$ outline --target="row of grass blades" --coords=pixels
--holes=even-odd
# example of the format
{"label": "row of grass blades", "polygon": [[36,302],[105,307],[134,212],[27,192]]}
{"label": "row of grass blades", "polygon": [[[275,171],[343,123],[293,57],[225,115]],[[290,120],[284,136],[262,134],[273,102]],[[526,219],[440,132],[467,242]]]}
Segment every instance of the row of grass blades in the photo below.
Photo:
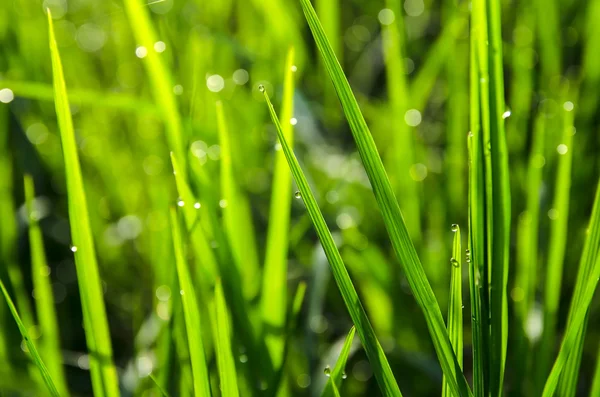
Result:
{"label": "row of grass blades", "polygon": [[[345,115],[349,124],[361,158],[372,187],[376,199],[382,213],[385,225],[395,252],[402,265],[412,291],[424,315],[443,371],[454,395],[469,396],[471,392],[454,353],[441,312],[410,237],[395,196],[371,134],[348,82],[309,0],[300,0],[305,16],[339,98]],[[380,371],[378,381],[384,393],[388,392],[386,376],[383,372],[383,363],[388,364],[377,357],[369,356],[376,375]],[[332,262],[337,259],[332,255],[329,259],[335,273],[340,271],[340,276],[346,271],[340,260],[339,271]],[[356,323],[359,318],[353,318],[364,345],[365,343],[365,330]],[[303,175],[292,165],[292,170],[297,183]],[[319,212],[315,202],[315,210],[309,209],[309,213],[312,211]],[[310,200],[304,197],[308,209]],[[317,230],[322,226],[316,224]]]}
{"label": "row of grass blades", "polygon": [[51,14],[48,9],[48,18],[55,100],[55,104],[62,145],[67,184],[68,205],[72,239],[72,250],[74,254],[83,314],[86,341],[90,357],[90,372],[95,396],[119,396],[117,372],[112,361],[112,350],[102,288],[88,213],[87,202],[82,177],[72,119],[62,65],[55,36]]}
{"label": "row of grass blades", "polygon": [[474,359],[474,388],[477,394],[499,396],[502,392],[506,356],[508,321],[506,287],[508,276],[508,260],[510,225],[510,193],[508,175],[508,160],[503,115],[505,111],[500,12],[500,2],[496,0],[477,0],[472,3],[471,30],[471,124],[470,195],[469,200],[471,265],[474,269],[474,288],[471,292],[476,300],[473,314],[474,348],[477,352]]}

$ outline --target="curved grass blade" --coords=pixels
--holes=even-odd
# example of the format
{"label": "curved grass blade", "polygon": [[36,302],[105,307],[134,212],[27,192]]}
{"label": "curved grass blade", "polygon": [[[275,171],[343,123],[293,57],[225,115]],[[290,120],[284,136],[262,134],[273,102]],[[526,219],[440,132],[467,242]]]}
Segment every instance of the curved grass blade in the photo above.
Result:
{"label": "curved grass blade", "polygon": [[[287,306],[287,261],[289,241],[290,217],[292,194],[291,176],[283,152],[280,150],[275,152],[274,172],[271,193],[271,199],[263,276],[261,300],[261,311],[264,328],[263,335],[271,356],[274,370],[277,371],[282,366],[285,341],[285,335],[283,331],[285,326]],[[290,121],[293,115],[294,77],[294,49],[290,48],[286,58],[282,106],[280,116],[284,133],[289,143],[293,146],[293,126]]]}
{"label": "curved grass blade", "polygon": [[175,260],[180,289],[186,334],[189,350],[193,379],[194,396],[201,396],[208,397],[211,395],[210,390],[210,381],[207,367],[205,359],[205,353],[201,334],[202,324],[195,291],[187,265],[185,258],[183,242],[176,210],[171,207],[170,214],[170,222],[174,247]]}
{"label": "curved grass blade", "polygon": [[56,397],[60,395],[56,387],[50,374],[42,360],[36,348],[28,334],[27,330],[20,318],[16,308],[13,303],[2,281],[0,279],[0,287],[8,305],[11,313],[24,339],[28,349],[32,356],[34,363],[38,368],[51,396]]}
{"label": "curved grass blade", "polygon": [[567,325],[558,355],[544,387],[542,397],[552,397],[556,391],[562,371],[568,363],[569,356],[575,354],[579,356],[576,361],[580,360],[580,352],[583,340],[589,305],[593,297],[600,275],[600,185],[596,191],[595,199],[589,226],[572,299]]}
{"label": "curved grass blade", "polygon": [[402,396],[382,348],[375,334],[341,257],[308,183],[292,150],[287,142],[274,109],[266,92],[263,92],[268,105],[272,120],[276,127],[281,144],[293,176],[300,190],[300,194],[305,204],[329,262],[337,285],[364,347],[368,358],[381,390],[385,396]]}
{"label": "curved grass blade", "polygon": [[24,189],[29,222],[29,235],[33,286],[36,296],[35,302],[41,335],[39,344],[48,368],[61,395],[68,396],[68,389],[63,369],[60,345],[60,338],[54,300],[41,230],[38,224],[36,211],[34,207],[35,192],[33,180],[30,175],[25,175],[24,182]]}
{"label": "curved grass blade", "polygon": [[305,15],[319,50],[324,59],[326,66],[339,98],[347,120],[349,124],[361,158],[383,217],[386,228],[395,252],[403,267],[412,291],[425,316],[432,339],[442,368],[448,379],[454,393],[460,396],[469,396],[471,392],[464,376],[460,370],[448,336],[440,309],[410,237],[391,185],[388,179],[374,141],[343,71],[332,50],[309,0],[300,0]]}
{"label": "curved grass blade", "polygon": [[[447,324],[449,336],[459,364],[462,369],[463,361],[463,317],[462,313],[463,309],[462,296],[462,260],[461,237],[459,225],[453,225],[452,230],[454,234],[451,264],[451,278],[450,295]],[[442,397],[449,397],[453,395],[450,386],[447,382],[445,375],[442,382]]]}
{"label": "curved grass blade", "polygon": [[50,47],[55,95],[55,104],[62,145],[67,184],[68,204],[74,254],[82,306],[87,346],[90,354],[90,370],[95,396],[119,396],[118,380],[116,370],[112,361],[112,350],[102,288],[88,213],[87,202],[81,171],[73,126],[61,61],[54,33],[52,17],[49,8],[47,13],[49,27]]}
{"label": "curved grass blade", "polygon": [[223,218],[225,226],[225,231],[229,241],[233,256],[237,265],[243,281],[243,291],[246,299],[251,300],[257,296],[260,285],[258,275],[260,274],[256,246],[255,233],[249,201],[237,180],[233,162],[234,158],[230,134],[227,127],[222,102],[218,101],[216,105],[217,122],[221,152],[220,160],[221,172],[221,188],[222,200],[227,204],[223,206]]}
{"label": "curved grass blade", "polygon": [[354,337],[356,328],[353,326],[347,336],[335,366],[330,373],[329,378],[326,384],[323,392],[321,396],[324,397],[329,397],[339,395],[339,391],[337,395],[336,393],[337,389],[341,386],[341,382],[345,376],[345,368],[348,358]]}
{"label": "curved grass blade", "polygon": [[213,317],[212,326],[213,324],[213,336],[215,341],[215,345],[220,381],[220,389],[223,397],[235,397],[239,395],[235,362],[232,352],[230,339],[231,335],[229,324],[229,315],[222,288],[221,281],[218,280],[215,287],[215,291]]}

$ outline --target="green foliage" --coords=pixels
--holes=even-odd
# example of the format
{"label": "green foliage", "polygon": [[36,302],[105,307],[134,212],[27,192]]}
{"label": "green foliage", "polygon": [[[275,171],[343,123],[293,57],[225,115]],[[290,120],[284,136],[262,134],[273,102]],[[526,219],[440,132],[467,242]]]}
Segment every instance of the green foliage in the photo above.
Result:
{"label": "green foliage", "polygon": [[[290,397],[304,395],[349,396],[391,395],[500,396],[598,395],[600,387],[598,304],[593,298],[600,270],[598,166],[600,93],[600,1],[521,1],[386,0],[371,2],[330,0],[46,1],[43,7],[23,0],[13,0],[0,9],[0,277],[8,305],[0,304],[0,395],[182,396],[187,395]],[[352,343],[356,331],[362,347]]]}

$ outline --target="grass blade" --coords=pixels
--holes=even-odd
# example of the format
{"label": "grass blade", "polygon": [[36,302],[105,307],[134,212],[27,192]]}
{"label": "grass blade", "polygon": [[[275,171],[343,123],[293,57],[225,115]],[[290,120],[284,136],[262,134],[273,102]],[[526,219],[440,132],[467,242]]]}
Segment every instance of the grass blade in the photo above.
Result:
{"label": "grass blade", "polygon": [[180,289],[186,334],[189,350],[193,379],[194,396],[210,396],[210,383],[201,333],[202,325],[198,303],[195,291],[187,265],[185,258],[183,242],[176,210],[172,208],[170,212],[170,216],[171,226],[178,280]]}
{"label": "grass blade", "polygon": [[329,374],[329,378],[326,384],[323,392],[321,396],[324,397],[330,397],[336,395],[336,391],[341,385],[341,383],[345,376],[345,368],[354,338],[356,328],[353,326],[347,336],[337,361],[333,369]]}
{"label": "grass blade", "polygon": [[54,299],[48,268],[42,234],[34,205],[35,194],[32,176],[26,175],[24,179],[24,189],[29,222],[29,235],[33,285],[35,292],[35,302],[41,335],[39,344],[46,361],[48,369],[61,395],[68,396],[68,390],[62,363],[62,356],[60,348],[60,338]]}
{"label": "grass blade", "polygon": [[0,287],[8,305],[11,313],[24,339],[28,349],[32,356],[34,363],[38,368],[51,396],[60,396],[60,395],[56,387],[50,374],[42,360],[36,348],[28,334],[27,330],[20,317],[2,281],[0,279]]}
{"label": "grass blade", "polygon": [[445,326],[441,312],[410,237],[402,215],[373,139],[343,71],[332,50],[309,0],[300,0],[306,18],[335,88],[354,137],[361,158],[383,217],[387,231],[395,252],[403,267],[412,291],[425,316],[432,339],[442,368],[448,379],[454,393],[461,396],[469,396],[471,392],[463,374],[457,371],[458,365]]}
{"label": "grass blade", "polygon": [[589,226],[573,295],[567,324],[560,350],[545,384],[542,396],[547,397],[553,396],[556,391],[560,377],[563,369],[567,365],[571,355],[577,355],[575,362],[579,362],[587,318],[588,309],[600,276],[600,224],[600,188],[597,189]]}
{"label": "grass blade", "polygon": [[215,341],[215,345],[220,381],[220,389],[223,397],[232,397],[239,396],[235,363],[235,359],[232,353],[230,338],[231,338],[229,323],[229,316],[222,287],[220,280],[218,280],[215,287],[215,291],[213,317],[212,326],[213,324],[213,337]]}
{"label": "grass blade", "polygon": [[[181,121],[173,91],[173,85],[171,77],[164,63],[157,52],[151,50],[157,41],[155,32],[148,15],[147,7],[144,7],[142,2],[138,0],[124,0],[125,9],[134,36],[138,44],[148,49],[147,54],[143,62],[146,68],[152,88],[154,98],[160,109],[166,125],[167,139],[170,148],[175,154],[181,164],[185,164],[187,159],[184,154],[184,142],[182,130]],[[185,176],[187,170],[184,166],[182,170]]]}
{"label": "grass blade", "polygon": [[[449,336],[459,364],[462,369],[463,361],[463,322],[462,283],[462,260],[461,237],[459,225],[453,225],[452,230],[454,233],[452,256],[450,261],[452,266],[451,273],[450,299],[449,304],[447,325]],[[448,397],[452,396],[452,391],[444,375],[442,383],[442,397]]]}
{"label": "grass blade", "polygon": [[67,188],[69,215],[72,235],[72,241],[82,306],[87,346],[90,354],[90,368],[94,394],[100,396],[119,396],[117,373],[112,361],[112,350],[102,288],[88,213],[87,202],[81,171],[73,126],[61,61],[55,37],[52,18],[48,9],[48,18],[56,110],[62,145],[67,184]]}
{"label": "grass blade", "polygon": [[333,274],[345,304],[360,337],[382,393],[386,396],[402,396],[382,348],[375,334],[341,257],[308,183],[292,150],[287,142],[274,109],[267,94],[262,87],[268,105],[272,120],[276,127],[280,141],[291,171],[298,186],[302,197],[332,269]]}
{"label": "grass blade", "polygon": [[405,59],[402,51],[404,47],[404,23],[398,2],[393,0],[386,0],[386,7],[393,12],[396,17],[391,23],[381,24],[383,52],[385,58],[388,100],[389,100],[391,124],[393,127],[391,133],[392,147],[389,151],[388,164],[392,181],[396,181],[394,189],[399,195],[400,205],[406,217],[406,221],[411,238],[418,245],[421,240],[421,228],[419,199],[417,182],[410,177],[410,169],[414,162],[415,152],[412,129],[404,120],[404,116],[409,107],[410,101],[408,91],[408,84],[404,68]]}
{"label": "grass blade", "polygon": [[563,129],[561,144],[567,148],[567,152],[560,152],[557,164],[554,198],[552,208],[557,211],[558,217],[551,220],[547,270],[544,288],[544,310],[542,338],[539,347],[538,382],[543,385],[543,381],[548,375],[552,356],[555,351],[556,329],[558,321],[558,312],[561,294],[562,278],[567,240],[571,186],[571,172],[573,156],[573,122],[575,113],[572,109],[562,113]]}
{"label": "grass blade", "polygon": [[483,324],[483,333],[489,335],[489,352],[484,352],[488,362],[486,370],[489,374],[487,393],[501,396],[505,369],[508,326],[508,316],[506,286],[508,279],[508,254],[510,239],[510,190],[508,176],[508,159],[503,115],[505,111],[502,60],[502,41],[500,29],[500,2],[496,0],[479,0],[473,3],[472,22],[472,31],[474,42],[472,49],[475,53],[478,76],[471,83],[477,85],[479,104],[472,107],[472,118],[476,112],[481,115],[477,143],[477,152],[481,152],[475,165],[483,175],[483,180],[476,186],[480,190],[479,199],[483,199],[485,204],[485,215],[472,234],[479,234],[484,237],[485,245],[478,245],[477,250],[484,249],[483,258],[476,252],[477,261],[484,259],[480,282],[483,282],[483,295],[490,295],[481,299],[484,307],[488,298],[489,326]]}
{"label": "grass blade", "polygon": [[231,137],[226,124],[222,101],[218,101],[216,105],[217,120],[221,153],[221,187],[223,214],[223,218],[225,226],[225,231],[229,241],[233,256],[243,280],[243,290],[245,298],[251,301],[258,294],[259,284],[258,275],[260,274],[256,246],[255,233],[249,201],[238,182],[236,176],[240,174],[234,170],[234,156]]}
{"label": "grass blade", "polygon": [[[264,337],[275,371],[282,365],[285,341],[283,330],[285,326],[287,306],[287,262],[289,238],[291,204],[292,200],[291,176],[283,152],[280,150],[275,152],[275,159],[266,247],[261,299],[261,309],[264,328]],[[289,122],[293,115],[294,73],[292,67],[294,63],[294,49],[289,49],[285,66],[285,74],[281,114],[282,126],[285,136],[289,143],[293,146],[293,125]]]}

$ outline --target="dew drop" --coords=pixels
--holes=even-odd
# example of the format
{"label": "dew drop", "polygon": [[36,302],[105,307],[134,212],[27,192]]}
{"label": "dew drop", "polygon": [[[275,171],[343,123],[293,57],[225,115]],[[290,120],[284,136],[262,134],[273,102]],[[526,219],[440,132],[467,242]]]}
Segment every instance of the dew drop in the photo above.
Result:
{"label": "dew drop", "polygon": [[331,373],[331,369],[329,365],[327,365],[324,369],[324,374],[328,377],[330,377]]}
{"label": "dew drop", "polygon": [[502,115],[502,119],[506,119],[512,115],[510,114],[512,114],[510,109],[507,109]]}
{"label": "dew drop", "polygon": [[457,267],[459,267],[459,262],[455,258],[451,258],[450,261],[452,265],[452,266]]}
{"label": "dew drop", "polygon": [[196,209],[200,209],[201,208],[201,204],[198,202],[197,201],[194,205],[195,210]]}
{"label": "dew drop", "polygon": [[248,360],[248,356],[246,354],[242,354],[241,356],[240,354],[239,361],[242,363],[246,363]]}
{"label": "dew drop", "polygon": [[347,374],[344,372],[343,371],[342,378],[343,379],[347,379]]}
{"label": "dew drop", "polygon": [[259,91],[262,93],[266,92],[265,91],[265,86],[261,84],[258,87]]}
{"label": "dew drop", "polygon": [[73,252],[77,252],[78,248],[77,246],[73,245],[70,247],[70,250]]}
{"label": "dew drop", "polygon": [[452,232],[456,232],[460,229],[459,228],[458,224],[452,224],[451,227]]}
{"label": "dew drop", "polygon": [[302,196],[301,197],[301,193],[300,191],[296,191],[294,194],[294,196],[296,199],[300,199]]}
{"label": "dew drop", "polygon": [[292,72],[296,72],[297,71],[297,67],[296,65],[292,65],[290,69],[291,69]]}

